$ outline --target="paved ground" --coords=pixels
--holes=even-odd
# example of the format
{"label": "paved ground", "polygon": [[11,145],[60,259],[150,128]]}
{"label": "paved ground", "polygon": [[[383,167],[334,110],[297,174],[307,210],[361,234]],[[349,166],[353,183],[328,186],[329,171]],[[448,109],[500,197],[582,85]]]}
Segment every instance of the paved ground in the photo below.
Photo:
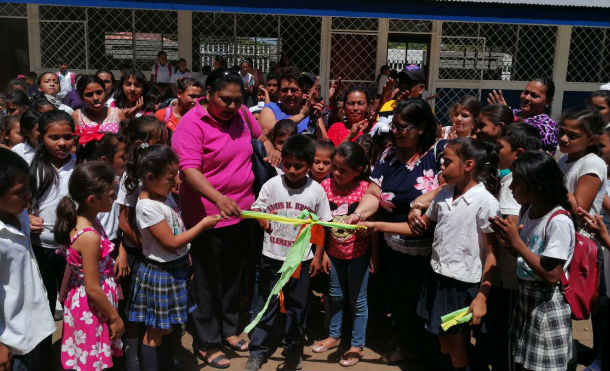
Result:
{"label": "paved ground", "polygon": [[[382,329],[383,325],[371,325],[368,331],[367,340],[374,349],[366,347],[364,359],[357,365],[350,369],[354,371],[368,371],[401,370],[415,371],[424,369],[421,360],[412,359],[400,366],[389,366],[379,362],[380,353],[391,342],[386,338],[387,331]],[[316,354],[311,351],[313,340],[308,340],[308,344],[305,350],[305,359],[303,363],[303,370],[310,371],[344,370],[337,362],[342,353],[341,351],[333,351],[323,354]],[[214,370],[195,359],[192,354],[192,337],[186,332],[182,339],[184,353],[180,357],[184,370]],[[592,346],[592,334],[590,321],[573,321],[574,337],[586,346]],[[241,353],[226,351],[231,359],[231,367],[227,370],[243,370],[248,356],[247,352]],[[262,368],[266,371],[276,370],[284,360],[278,350]],[[61,343],[59,329],[53,337],[56,356]],[[57,369],[61,369],[58,359],[54,359],[53,363],[58,365]],[[57,322],[58,328],[61,328],[61,322]],[[584,366],[579,366],[580,371]]]}

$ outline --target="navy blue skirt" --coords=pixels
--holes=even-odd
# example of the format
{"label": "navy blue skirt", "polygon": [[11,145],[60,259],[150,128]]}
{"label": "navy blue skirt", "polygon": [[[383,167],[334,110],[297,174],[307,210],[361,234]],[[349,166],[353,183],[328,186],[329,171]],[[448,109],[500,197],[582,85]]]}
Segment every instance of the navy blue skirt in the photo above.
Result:
{"label": "navy blue skirt", "polygon": [[[417,306],[417,313],[424,321],[426,329],[431,333],[438,335],[447,334],[467,334],[473,328],[467,323],[456,325],[450,328],[446,332],[441,329],[441,317],[448,314],[465,307],[469,307],[479,291],[479,283],[467,283],[433,272],[425,278]],[[477,332],[486,333],[484,316],[481,326],[477,326]]]}

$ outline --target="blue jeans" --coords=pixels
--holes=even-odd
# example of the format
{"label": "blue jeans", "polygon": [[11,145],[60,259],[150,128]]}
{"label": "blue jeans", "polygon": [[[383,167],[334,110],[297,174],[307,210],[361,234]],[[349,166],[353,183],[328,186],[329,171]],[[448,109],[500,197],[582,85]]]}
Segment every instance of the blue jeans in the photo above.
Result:
{"label": "blue jeans", "polygon": [[330,278],[329,282],[330,310],[331,317],[330,322],[330,332],[329,336],[336,339],[340,338],[343,318],[343,306],[346,298],[349,304],[354,317],[352,333],[351,346],[362,348],[365,344],[365,336],[368,317],[367,290],[369,275],[369,254],[365,255],[356,259],[340,259],[329,256],[331,264]]}

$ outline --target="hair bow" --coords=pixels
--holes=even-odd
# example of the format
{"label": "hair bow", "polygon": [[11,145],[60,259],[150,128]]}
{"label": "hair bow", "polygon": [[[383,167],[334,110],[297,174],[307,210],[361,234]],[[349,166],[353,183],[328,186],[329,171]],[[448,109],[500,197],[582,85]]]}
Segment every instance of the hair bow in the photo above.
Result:
{"label": "hair bow", "polygon": [[21,74],[19,74],[18,76],[17,74],[17,79],[20,80],[25,80],[26,78],[26,76]]}
{"label": "hair bow", "polygon": [[84,132],[79,130],[77,130],[77,135],[79,135],[79,138],[78,143],[81,145],[85,145],[90,142],[93,141],[99,141],[104,138],[104,133],[100,133],[98,132],[99,126],[98,127],[92,128]]}

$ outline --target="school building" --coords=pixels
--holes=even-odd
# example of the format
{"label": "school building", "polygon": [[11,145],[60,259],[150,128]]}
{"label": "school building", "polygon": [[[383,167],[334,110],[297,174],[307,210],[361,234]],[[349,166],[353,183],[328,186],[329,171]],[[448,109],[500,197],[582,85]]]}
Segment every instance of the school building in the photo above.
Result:
{"label": "school building", "polygon": [[184,56],[191,71],[197,72],[211,64],[213,54],[227,55],[230,66],[246,56],[252,58],[256,67],[266,73],[281,55],[288,55],[293,64],[319,76],[325,87],[331,79],[341,76],[346,86],[374,81],[382,64],[398,69],[407,64],[418,64],[426,70],[429,93],[439,95],[432,103],[443,124],[448,124],[447,109],[460,95],[471,94],[484,99],[491,89],[502,89],[510,105],[518,106],[518,96],[528,80],[540,76],[551,76],[557,85],[552,109],[553,117],[557,117],[563,107],[581,103],[591,91],[610,81],[610,0],[354,0],[289,2],[277,0],[258,1],[234,0],[156,0],[149,2],[138,0],[38,0],[30,3],[0,2],[0,86],[21,72],[54,70],[59,56],[70,61],[70,69],[80,72],[93,72],[102,67],[118,71],[118,65],[127,60],[148,74],[159,50],[166,50],[171,61]]}

